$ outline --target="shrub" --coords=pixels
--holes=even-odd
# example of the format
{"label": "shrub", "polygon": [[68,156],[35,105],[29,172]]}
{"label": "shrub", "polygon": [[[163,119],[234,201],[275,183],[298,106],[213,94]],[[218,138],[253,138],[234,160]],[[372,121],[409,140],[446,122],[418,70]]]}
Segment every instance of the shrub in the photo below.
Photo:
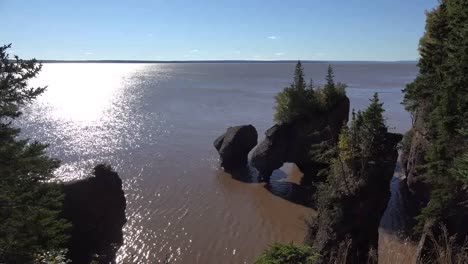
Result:
{"label": "shrub", "polygon": [[300,246],[292,244],[282,243],[273,243],[255,262],[255,264],[312,264],[319,263],[319,255],[315,253],[311,247],[305,246]]}

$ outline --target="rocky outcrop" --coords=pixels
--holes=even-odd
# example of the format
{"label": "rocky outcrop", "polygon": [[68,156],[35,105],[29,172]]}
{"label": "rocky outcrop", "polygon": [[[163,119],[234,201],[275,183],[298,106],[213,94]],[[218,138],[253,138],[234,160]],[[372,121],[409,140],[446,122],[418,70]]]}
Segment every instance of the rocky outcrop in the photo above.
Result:
{"label": "rocky outcrop", "polygon": [[415,117],[415,121],[410,132],[411,138],[410,145],[402,154],[402,160],[408,187],[413,197],[411,198],[417,203],[423,204],[428,203],[430,188],[423,180],[421,176],[425,173],[425,170],[420,167],[426,163],[425,157],[428,146],[428,141],[426,137],[427,132],[424,123],[422,110]]}
{"label": "rocky outcrop", "polygon": [[311,223],[306,242],[311,245],[326,258],[333,258],[333,254],[343,254],[342,251],[347,249],[348,259],[345,263],[368,263],[369,253],[370,248],[378,249],[378,230],[380,221],[390,197],[390,184],[398,157],[396,146],[401,139],[401,135],[387,133],[385,147],[382,156],[371,159],[367,162],[364,168],[354,172],[346,168],[347,164],[338,164],[335,173],[336,182],[326,195],[325,202],[319,206],[318,215]]}
{"label": "rocky outcrop", "polygon": [[220,155],[220,159],[221,165],[225,170],[229,171],[234,170],[238,168],[245,167],[248,161],[248,155],[251,150],[257,145],[257,141],[258,135],[256,129],[251,125],[244,125],[240,126],[229,127],[225,133],[219,137],[214,141],[214,146]]}
{"label": "rocky outcrop", "polygon": [[72,224],[72,228],[70,232],[69,251],[69,256],[73,263],[90,263],[92,259],[96,256],[99,263],[115,263],[115,253],[123,243],[123,237],[122,228],[126,221],[125,211],[126,205],[126,201],[122,187],[122,182],[117,173],[112,170],[109,166],[103,165],[99,165],[94,168],[94,176],[83,180],[67,183],[63,187],[65,195],[64,204],[64,218],[68,219]]}
{"label": "rocky outcrop", "polygon": [[336,143],[340,131],[342,127],[348,120],[350,105],[348,97],[343,97],[332,109],[325,113],[319,111],[309,118],[300,118],[288,123],[278,124],[272,127],[265,133],[266,137],[264,141],[259,144],[252,155],[252,165],[259,171],[259,175],[268,181],[273,171],[280,168],[286,162],[292,162],[296,164],[305,175],[310,174],[314,174],[322,165],[311,157],[311,146],[317,144],[328,141]]}

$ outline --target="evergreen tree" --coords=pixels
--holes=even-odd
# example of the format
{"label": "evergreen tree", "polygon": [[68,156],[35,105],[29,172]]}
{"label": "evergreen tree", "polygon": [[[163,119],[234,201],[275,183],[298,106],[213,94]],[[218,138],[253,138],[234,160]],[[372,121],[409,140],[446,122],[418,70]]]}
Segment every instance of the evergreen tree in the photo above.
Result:
{"label": "evergreen tree", "polygon": [[276,112],[274,118],[277,123],[288,122],[300,117],[306,117],[318,112],[327,111],[334,106],[339,99],[345,96],[345,91],[346,85],[342,84],[334,84],[333,77],[333,71],[331,67],[329,67],[329,74],[326,78],[331,78],[330,81],[333,85],[327,85],[322,89],[315,87],[312,80],[311,80],[309,85],[306,84],[302,65],[299,60],[295,68],[294,75],[294,79],[293,83],[282,91],[275,97],[276,101]]}
{"label": "evergreen tree", "polygon": [[313,79],[311,78],[309,83],[307,87],[308,87],[309,90],[313,91],[315,87],[314,84]]}
{"label": "evergreen tree", "polygon": [[324,93],[326,97],[327,105],[331,106],[336,102],[337,96],[338,95],[334,79],[334,73],[333,69],[331,65],[329,65],[328,68],[326,78],[326,83],[324,87]]}
{"label": "evergreen tree", "polygon": [[294,77],[294,81],[293,86],[299,90],[303,90],[306,88],[306,84],[304,76],[304,70],[301,61],[298,61],[295,68]]}
{"label": "evergreen tree", "polygon": [[429,145],[426,156],[425,173],[424,178],[431,187],[430,200],[418,218],[421,227],[427,219],[443,220],[447,217],[460,214],[460,209],[457,205],[457,199],[465,195],[464,184],[454,172],[453,168],[466,151],[468,144],[467,135],[463,133],[468,127],[468,75],[468,53],[466,48],[468,44],[468,6],[466,1],[456,0],[443,0],[438,7],[427,14],[426,31],[420,42],[420,51],[421,57],[419,62],[420,72],[415,81],[406,87],[404,105],[415,115],[419,115],[423,120],[427,131],[426,135]]}
{"label": "evergreen tree", "polygon": [[24,61],[15,56],[14,60],[10,60],[7,51],[12,45],[0,46],[0,263],[31,263],[35,257],[48,251],[59,250],[63,247],[66,238],[65,233],[68,224],[59,217],[62,207],[62,192],[58,185],[50,182],[54,180],[53,171],[58,167],[59,162],[46,156],[45,151],[47,146],[39,143],[18,139],[20,130],[12,126],[12,121],[21,115],[20,108],[34,99],[44,91],[44,87],[34,88],[28,87],[28,81],[35,77],[41,69],[41,65],[34,60]]}
{"label": "evergreen tree", "polygon": [[359,160],[363,161],[362,163],[364,167],[367,161],[379,158],[384,150],[385,139],[388,129],[385,123],[383,115],[384,112],[383,105],[380,101],[377,93],[375,93],[368,106],[365,111],[352,112],[352,119],[349,128],[346,125],[341,132],[338,144],[339,155],[343,161],[350,161],[349,166],[353,167],[354,161]]}
{"label": "evergreen tree", "polygon": [[326,86],[324,87],[333,88],[335,86],[334,77],[334,71],[331,65],[328,65],[327,73],[326,78]]}

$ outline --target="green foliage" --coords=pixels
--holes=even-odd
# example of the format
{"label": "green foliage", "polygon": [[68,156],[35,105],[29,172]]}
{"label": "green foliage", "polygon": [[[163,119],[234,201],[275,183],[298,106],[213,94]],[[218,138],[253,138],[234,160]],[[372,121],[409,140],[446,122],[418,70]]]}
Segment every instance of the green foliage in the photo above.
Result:
{"label": "green foliage", "polygon": [[54,250],[52,251],[48,251],[38,255],[35,260],[35,264],[68,264],[72,262],[68,259],[66,257],[67,250]]}
{"label": "green foliage", "polygon": [[306,87],[304,76],[302,63],[299,60],[298,63],[296,65],[294,76],[294,81],[293,86],[300,90],[304,90]]}
{"label": "green foliage", "polygon": [[45,156],[46,145],[26,140],[17,140],[20,130],[12,126],[12,121],[21,115],[20,108],[31,101],[44,91],[44,88],[30,88],[27,84],[30,79],[34,78],[42,66],[34,61],[23,61],[17,57],[11,62],[6,51],[11,45],[0,47],[0,263],[31,263],[36,255],[44,252],[62,249],[66,238],[64,230],[70,226],[59,217],[62,207],[62,201],[63,195],[60,187],[50,182],[54,180],[53,172],[59,165],[58,161]]}
{"label": "green foliage", "polygon": [[464,184],[468,184],[468,152],[455,159],[454,165],[450,172],[454,175],[455,175],[456,179]]}
{"label": "green foliage", "polygon": [[420,42],[420,50],[421,58],[419,62],[420,72],[415,81],[406,87],[404,103],[406,108],[416,114],[421,113],[426,127],[429,146],[426,156],[425,168],[427,172],[424,177],[431,188],[431,195],[429,203],[418,218],[421,227],[427,219],[442,219],[446,216],[458,214],[452,202],[465,191],[459,187],[465,184],[457,173],[451,168],[459,166],[468,145],[468,137],[464,132],[468,127],[468,74],[468,27],[468,6],[465,1],[457,0],[443,0],[438,7],[427,14],[427,20],[426,31]]}
{"label": "green foliage", "polygon": [[34,59],[25,61],[16,56],[15,55],[12,63],[7,52],[7,51],[11,46],[11,44],[0,47],[0,120],[4,121],[5,118],[15,118],[21,115],[19,108],[25,104],[30,102],[44,91],[46,87],[40,87],[32,88],[27,85],[28,81],[36,76],[40,71],[43,66]]}
{"label": "green foliage", "polygon": [[254,263],[257,264],[310,264],[319,263],[320,256],[314,252],[312,248],[307,246],[298,246],[293,244],[279,243],[274,243],[270,248],[263,253]]}
{"label": "green foliage", "polygon": [[414,135],[414,131],[415,130],[411,129],[410,130],[406,132],[403,136],[403,138],[399,145],[399,147],[403,152],[404,153],[409,153],[410,151],[412,140]]}
{"label": "green foliage", "polygon": [[294,76],[294,82],[282,91],[275,97],[276,101],[276,112],[274,118],[276,123],[289,122],[297,118],[312,116],[314,113],[318,113],[326,111],[335,106],[337,102],[345,96],[345,91],[346,85],[339,83],[335,85],[333,78],[333,71],[330,65],[329,70],[329,74],[327,77],[327,84],[323,89],[319,87],[315,87],[312,81],[307,86],[304,77],[303,68],[301,62],[299,61],[296,66]]}
{"label": "green foliage", "polygon": [[336,148],[330,143],[332,142],[324,141],[317,144],[315,144],[311,145],[310,149],[308,154],[310,159],[316,162],[327,164],[329,164],[330,163],[332,159],[336,157]]}
{"label": "green foliage", "polygon": [[326,103],[327,105],[331,105],[333,104],[333,100],[337,95],[337,91],[336,86],[334,80],[334,73],[333,69],[330,64],[328,67],[326,79],[326,83],[323,89],[323,93],[325,94],[326,99]]}
{"label": "green foliage", "polygon": [[354,167],[355,160],[360,160],[365,165],[366,161],[378,159],[384,150],[385,139],[388,129],[385,124],[383,114],[384,112],[383,105],[380,101],[377,93],[375,93],[368,106],[365,111],[356,113],[353,110],[352,119],[349,127],[345,126],[339,136],[338,149],[338,155],[341,160],[345,162],[349,162],[350,167]]}
{"label": "green foliage", "polygon": [[349,126],[343,126],[336,148],[334,154],[330,156],[329,167],[326,182],[321,183],[318,187],[316,198],[317,205],[319,209],[328,211],[330,216],[333,216],[331,220],[341,218],[343,212],[337,199],[341,199],[347,195],[352,195],[359,187],[360,180],[368,176],[367,172],[368,164],[372,162],[380,162],[385,155],[385,148],[387,133],[387,128],[385,124],[383,115],[384,111],[383,106],[380,102],[377,94],[370,100],[369,106],[362,112],[352,113],[352,119]]}

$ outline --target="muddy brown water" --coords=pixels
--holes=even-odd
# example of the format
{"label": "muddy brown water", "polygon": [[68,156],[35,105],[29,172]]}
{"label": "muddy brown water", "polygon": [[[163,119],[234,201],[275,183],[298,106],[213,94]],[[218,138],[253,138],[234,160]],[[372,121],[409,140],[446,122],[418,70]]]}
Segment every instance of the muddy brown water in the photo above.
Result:
{"label": "muddy brown water", "polygon": [[[292,163],[275,172],[273,187],[267,188],[262,184],[236,180],[218,168],[218,156],[211,143],[230,125],[253,124],[261,136],[273,123],[274,95],[292,81],[293,63],[223,63],[211,64],[46,64],[35,84],[48,85],[48,90],[30,107],[25,110],[25,114],[19,125],[23,128],[24,136],[50,144],[49,154],[62,160],[62,166],[56,173],[64,181],[84,177],[97,162],[106,162],[113,165],[123,179],[127,202],[128,223],[124,227],[125,244],[119,251],[118,262],[123,263],[157,263],[166,259],[173,263],[250,263],[272,241],[302,242],[305,232],[304,221],[314,214],[313,210],[301,204],[302,194],[298,185],[301,174]],[[387,124],[397,133],[409,129],[411,119],[400,104],[402,97],[401,89],[416,76],[417,68],[413,63],[340,63],[334,63],[336,80],[349,84],[347,91],[353,108],[363,108],[374,92],[379,92],[386,109]],[[305,63],[306,78],[313,78],[316,83],[322,83],[327,69],[326,63]]]}

